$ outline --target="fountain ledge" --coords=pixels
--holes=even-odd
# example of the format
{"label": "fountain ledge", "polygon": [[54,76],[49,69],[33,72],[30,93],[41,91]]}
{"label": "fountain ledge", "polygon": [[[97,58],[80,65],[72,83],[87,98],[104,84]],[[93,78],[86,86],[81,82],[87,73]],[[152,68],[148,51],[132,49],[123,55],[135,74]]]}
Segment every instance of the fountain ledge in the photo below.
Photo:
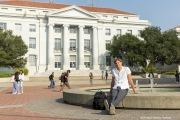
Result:
{"label": "fountain ledge", "polygon": [[[127,96],[121,101],[117,107],[132,108],[151,109],[180,109],[180,92],[145,92],[142,94],[134,94],[133,91],[129,91]],[[83,88],[73,89],[64,90],[63,93],[63,98],[66,103],[76,105],[88,106],[92,106],[93,104],[93,102],[94,92],[89,92],[85,90],[94,89],[110,88],[106,86],[102,86],[100,87],[87,87]],[[110,93],[108,92],[106,94],[107,96],[107,100],[110,101],[111,99]]]}

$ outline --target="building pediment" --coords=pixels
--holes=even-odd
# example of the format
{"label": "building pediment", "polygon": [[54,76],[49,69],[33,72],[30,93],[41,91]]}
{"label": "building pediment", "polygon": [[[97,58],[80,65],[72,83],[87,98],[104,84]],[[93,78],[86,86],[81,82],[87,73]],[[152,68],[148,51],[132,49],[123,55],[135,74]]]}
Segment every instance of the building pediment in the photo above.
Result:
{"label": "building pediment", "polygon": [[77,6],[73,5],[73,6],[68,7],[61,9],[61,10],[49,13],[46,15],[50,17],[50,16],[59,17],[64,17],[79,18],[84,18],[89,19],[87,18],[92,19],[98,19],[98,16],[95,15]]}

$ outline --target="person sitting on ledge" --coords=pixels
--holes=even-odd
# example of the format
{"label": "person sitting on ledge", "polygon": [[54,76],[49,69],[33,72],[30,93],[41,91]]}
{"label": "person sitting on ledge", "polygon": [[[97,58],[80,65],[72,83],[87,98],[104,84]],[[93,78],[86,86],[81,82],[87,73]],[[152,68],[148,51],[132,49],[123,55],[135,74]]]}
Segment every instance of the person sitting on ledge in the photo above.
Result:
{"label": "person sitting on ledge", "polygon": [[[114,64],[116,65],[116,68],[113,68],[112,71],[112,76],[111,87],[110,92],[112,96],[112,101],[111,99],[110,105],[106,99],[104,100],[104,104],[107,111],[112,115],[116,114],[115,113],[115,108],[122,100],[127,94],[129,89],[129,85],[130,84],[132,89],[135,94],[142,94],[141,92],[137,92],[135,89],[131,74],[131,72],[129,68],[130,67],[123,67],[122,64],[122,60],[118,58],[114,60]],[[129,84],[127,83],[129,82]]]}

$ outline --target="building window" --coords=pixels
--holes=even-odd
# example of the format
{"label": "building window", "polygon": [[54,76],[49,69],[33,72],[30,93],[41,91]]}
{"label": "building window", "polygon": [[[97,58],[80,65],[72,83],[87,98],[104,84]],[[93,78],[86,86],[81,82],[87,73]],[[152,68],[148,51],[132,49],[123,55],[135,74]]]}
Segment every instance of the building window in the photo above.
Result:
{"label": "building window", "polygon": [[110,29],[106,29],[105,34],[107,35],[111,35],[111,33]]}
{"label": "building window", "polygon": [[61,56],[59,55],[55,55],[55,68],[61,68]]}
{"label": "building window", "polygon": [[61,33],[61,27],[55,27],[55,33]]}
{"label": "building window", "polygon": [[6,30],[7,28],[7,24],[5,23],[0,23],[0,27],[2,30]]}
{"label": "building window", "polygon": [[16,11],[22,11],[22,9],[16,9]]}
{"label": "building window", "polygon": [[8,10],[8,8],[0,8],[3,10]]}
{"label": "building window", "polygon": [[90,34],[90,29],[88,28],[84,28],[84,34]]}
{"label": "building window", "polygon": [[37,10],[28,10],[31,12],[35,12]]}
{"label": "building window", "polygon": [[90,51],[90,40],[85,39],[84,42],[84,51]]}
{"label": "building window", "polygon": [[31,48],[35,49],[36,47],[36,38],[29,38],[29,48]]}
{"label": "building window", "polygon": [[111,57],[110,56],[106,56],[106,66],[111,66]]}
{"label": "building window", "polygon": [[90,67],[90,56],[89,55],[85,55],[84,58],[84,64],[86,69],[89,69]]}
{"label": "building window", "polygon": [[44,13],[48,13],[50,11],[43,11]]}
{"label": "building window", "polygon": [[36,32],[36,25],[34,24],[30,24],[29,27],[29,31],[32,32]]}
{"label": "building window", "polygon": [[120,36],[121,34],[121,29],[117,29],[117,35]]}
{"label": "building window", "polygon": [[29,66],[36,66],[36,56],[34,55],[29,55]]}
{"label": "building window", "polygon": [[124,17],[124,19],[128,19],[128,17]]}
{"label": "building window", "polygon": [[61,39],[59,38],[55,38],[54,49],[55,50],[61,50]]}
{"label": "building window", "polygon": [[132,30],[127,30],[127,33],[132,35]]}
{"label": "building window", "polygon": [[112,43],[111,42],[110,40],[106,40],[106,50],[108,50],[108,45]]}
{"label": "building window", "polygon": [[75,27],[70,27],[70,33],[76,33],[76,31]]}
{"label": "building window", "polygon": [[71,69],[75,69],[76,67],[76,56],[74,55],[70,55],[70,67]]}
{"label": "building window", "polygon": [[113,16],[113,18],[118,18],[118,16]]}
{"label": "building window", "polygon": [[17,31],[21,31],[22,29],[22,25],[19,23],[15,23],[15,30]]}
{"label": "building window", "polygon": [[76,49],[76,40],[74,39],[70,39],[70,51],[75,51]]}
{"label": "building window", "polygon": [[107,18],[107,15],[104,15],[102,16]]}
{"label": "building window", "polygon": [[141,36],[141,30],[138,30],[138,36]]}

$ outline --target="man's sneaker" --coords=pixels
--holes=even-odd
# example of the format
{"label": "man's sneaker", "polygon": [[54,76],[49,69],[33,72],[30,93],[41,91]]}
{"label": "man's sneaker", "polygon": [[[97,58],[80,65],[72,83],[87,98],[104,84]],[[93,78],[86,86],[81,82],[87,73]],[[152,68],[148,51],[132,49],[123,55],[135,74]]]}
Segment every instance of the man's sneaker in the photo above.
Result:
{"label": "man's sneaker", "polygon": [[110,111],[109,111],[111,115],[114,115],[115,113],[115,108],[112,104],[110,107]]}
{"label": "man's sneaker", "polygon": [[108,112],[109,112],[109,105],[107,100],[105,98],[104,103],[105,107]]}
{"label": "man's sneaker", "polygon": [[60,92],[63,92],[61,89]]}

